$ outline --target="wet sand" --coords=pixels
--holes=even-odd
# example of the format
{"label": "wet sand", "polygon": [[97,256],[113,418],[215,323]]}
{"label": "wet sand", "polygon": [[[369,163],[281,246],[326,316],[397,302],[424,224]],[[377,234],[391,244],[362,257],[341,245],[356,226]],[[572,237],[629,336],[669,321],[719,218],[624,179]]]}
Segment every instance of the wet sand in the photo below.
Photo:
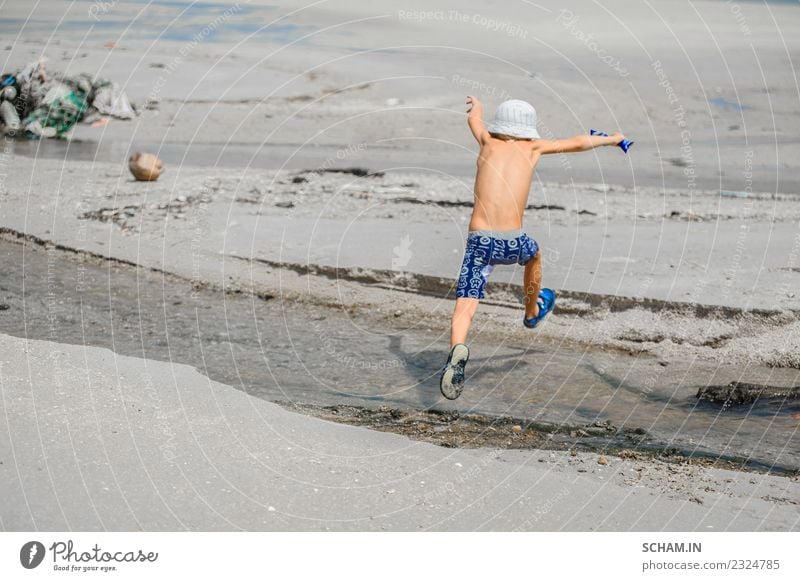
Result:
{"label": "wet sand", "polygon": [[[18,336],[110,348],[117,353],[194,365],[208,376],[254,396],[317,416],[422,437],[426,432],[413,429],[416,414],[457,412],[447,426],[453,437],[437,442],[444,445],[539,448],[553,447],[552,434],[557,434],[558,449],[592,449],[604,453],[638,452],[647,455],[662,455],[792,475],[800,466],[795,440],[800,401],[789,397],[757,397],[745,402],[709,402],[698,398],[698,389],[738,381],[790,388],[797,384],[797,370],[677,357],[656,357],[639,348],[609,350],[563,337],[532,336],[509,322],[517,317],[517,308],[498,306],[480,324],[473,341],[466,393],[454,403],[441,398],[437,375],[446,356],[447,303],[433,297],[308,274],[296,277],[298,282],[260,288],[258,294],[192,283],[166,274],[5,237],[1,264],[7,277],[0,331]],[[516,443],[492,437],[493,423],[518,425],[531,436]],[[465,414],[479,415],[477,439],[475,429],[458,421]],[[326,411],[326,407],[345,405],[364,410],[357,414]],[[381,415],[380,409],[392,410],[405,420],[398,422]],[[333,294],[350,296],[338,302]],[[559,319],[583,318],[564,314]]]}

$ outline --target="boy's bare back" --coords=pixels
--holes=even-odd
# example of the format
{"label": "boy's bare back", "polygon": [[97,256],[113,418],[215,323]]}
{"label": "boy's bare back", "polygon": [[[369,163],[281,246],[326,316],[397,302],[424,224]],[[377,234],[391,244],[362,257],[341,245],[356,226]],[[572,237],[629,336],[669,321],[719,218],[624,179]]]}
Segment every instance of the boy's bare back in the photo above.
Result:
{"label": "boy's bare back", "polygon": [[469,226],[469,230],[510,230],[521,228],[524,213],[536,164],[539,158],[531,140],[504,140],[487,134],[478,154],[476,177],[474,187],[474,208]]}

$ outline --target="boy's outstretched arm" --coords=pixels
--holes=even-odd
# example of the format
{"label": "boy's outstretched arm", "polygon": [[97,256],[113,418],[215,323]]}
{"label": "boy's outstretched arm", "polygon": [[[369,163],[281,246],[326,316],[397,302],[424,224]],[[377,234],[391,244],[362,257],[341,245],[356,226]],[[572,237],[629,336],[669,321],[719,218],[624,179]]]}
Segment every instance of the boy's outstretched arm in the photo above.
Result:
{"label": "boy's outstretched arm", "polygon": [[565,153],[587,151],[602,146],[613,145],[617,145],[622,142],[625,138],[623,134],[618,131],[608,136],[594,135],[579,135],[568,139],[552,140],[545,140],[539,139],[535,141],[536,147],[541,154],[548,154]]}
{"label": "boy's outstretched arm", "polygon": [[481,102],[476,98],[472,96],[467,96],[466,103],[470,107],[467,109],[468,117],[468,124],[473,135],[479,144],[483,144],[489,136],[488,132],[485,127],[482,118],[483,108]]}

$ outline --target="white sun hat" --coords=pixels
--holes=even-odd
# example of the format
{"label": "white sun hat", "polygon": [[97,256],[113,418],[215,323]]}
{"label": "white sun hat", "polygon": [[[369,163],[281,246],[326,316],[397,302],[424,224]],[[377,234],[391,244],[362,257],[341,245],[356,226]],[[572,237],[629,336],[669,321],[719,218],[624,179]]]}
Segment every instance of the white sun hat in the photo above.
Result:
{"label": "white sun hat", "polygon": [[512,137],[523,138],[540,138],[536,128],[537,116],[534,107],[526,101],[518,100],[507,100],[499,105],[495,113],[494,119],[487,129],[491,133],[504,134]]}

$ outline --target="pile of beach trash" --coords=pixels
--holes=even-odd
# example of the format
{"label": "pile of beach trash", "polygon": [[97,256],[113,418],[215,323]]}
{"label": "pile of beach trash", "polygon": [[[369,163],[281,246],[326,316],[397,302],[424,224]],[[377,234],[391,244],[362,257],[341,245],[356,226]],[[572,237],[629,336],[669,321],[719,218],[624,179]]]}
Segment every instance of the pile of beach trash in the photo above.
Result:
{"label": "pile of beach trash", "polygon": [[99,79],[85,73],[73,76],[50,74],[45,70],[44,59],[30,63],[18,72],[0,75],[0,132],[13,136],[20,134],[33,139],[44,137],[63,137],[80,121],[103,126],[110,118],[132,119],[138,112],[117,83],[104,79]]}

